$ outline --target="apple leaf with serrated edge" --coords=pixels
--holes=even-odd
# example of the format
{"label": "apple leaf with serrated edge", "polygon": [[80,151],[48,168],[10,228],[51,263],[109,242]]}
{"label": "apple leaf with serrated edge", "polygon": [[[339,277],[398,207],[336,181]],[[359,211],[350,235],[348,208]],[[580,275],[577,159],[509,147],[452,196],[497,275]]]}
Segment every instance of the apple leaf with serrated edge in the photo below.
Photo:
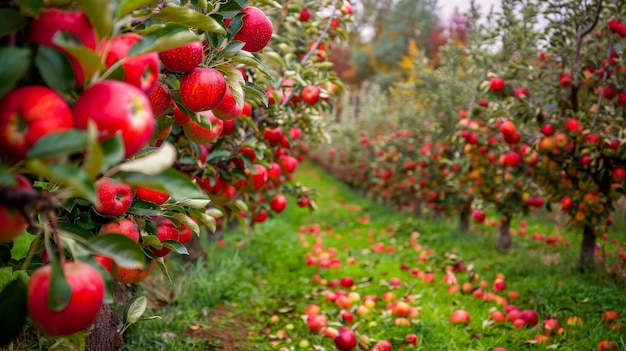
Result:
{"label": "apple leaf with serrated edge", "polygon": [[142,268],[146,265],[144,250],[139,244],[127,236],[119,233],[110,233],[102,234],[102,233],[89,240],[90,248],[97,253],[112,258],[117,265],[127,268]]}

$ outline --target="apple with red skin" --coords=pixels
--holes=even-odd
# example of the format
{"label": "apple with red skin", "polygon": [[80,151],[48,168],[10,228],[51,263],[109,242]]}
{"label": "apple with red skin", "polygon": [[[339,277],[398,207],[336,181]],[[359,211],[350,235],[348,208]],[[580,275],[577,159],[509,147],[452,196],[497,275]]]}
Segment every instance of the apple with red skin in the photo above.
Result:
{"label": "apple with red skin", "polygon": [[108,177],[102,177],[95,182],[96,195],[98,199],[97,203],[93,205],[94,209],[102,216],[120,216],[126,213],[132,204],[133,195],[133,191],[130,185],[122,183]]}
{"label": "apple with red skin", "polygon": [[469,324],[470,322],[470,313],[464,310],[454,310],[450,317],[450,321],[451,325],[462,324]]}
{"label": "apple with red skin", "polygon": [[252,108],[250,104],[246,102],[244,102],[242,109],[242,111],[241,116],[246,117],[251,117],[252,113]]}
{"label": "apple with red skin", "polygon": [[256,190],[260,189],[267,184],[268,178],[267,169],[263,165],[257,164],[253,164],[254,171],[246,169],[246,173],[248,177],[246,184],[247,189]]}
{"label": "apple with red skin", "polygon": [[235,132],[236,126],[236,119],[232,119],[230,120],[224,120],[223,123],[223,128],[221,134],[221,136],[226,136],[231,135]]}
{"label": "apple with red skin", "polygon": [[202,126],[198,123],[192,120],[183,126],[183,130],[186,137],[190,140],[197,144],[205,144],[215,142],[220,136],[222,132],[223,128],[223,121],[219,119],[210,111],[205,111],[200,113],[208,117],[208,118],[212,126],[208,129]]}
{"label": "apple with red skin", "polygon": [[243,105],[238,105],[236,100],[229,86],[227,85],[225,94],[219,104],[211,110],[217,118],[224,120],[231,120],[239,117],[242,113],[243,109]]}
{"label": "apple with red skin", "polygon": [[71,63],[75,78],[75,88],[82,87],[85,82],[85,77],[84,72],[77,59],[60,46],[52,41],[57,33],[64,32],[69,33],[76,44],[81,45],[89,49],[94,50],[98,49],[98,41],[96,33],[85,13],[79,10],[75,11],[69,11],[57,9],[48,9],[43,11],[38,17],[31,22],[26,35],[26,41],[32,43],[54,48],[66,54]]}
{"label": "apple with red skin", "polygon": [[270,203],[271,208],[274,212],[279,213],[283,211],[286,207],[287,203],[287,200],[285,196],[281,194],[276,194],[272,199]]}
{"label": "apple with red skin", "polygon": [[166,192],[162,191],[142,186],[136,186],[136,194],[139,199],[157,204],[157,205],[161,205],[168,201],[171,195]]}
{"label": "apple with red skin", "polygon": [[504,136],[511,136],[517,134],[517,129],[515,125],[512,121],[507,120],[501,123],[499,128],[501,132]]}
{"label": "apple with red skin", "polygon": [[243,155],[246,155],[248,159],[250,162],[254,162],[256,159],[256,153],[254,149],[252,147],[243,145],[245,146],[240,147],[237,153],[241,156],[239,157],[233,158],[233,163],[239,168],[244,168],[245,164],[243,160]]}
{"label": "apple with red skin", "polygon": [[[160,242],[163,242],[167,240],[172,240],[179,241],[179,231],[175,224],[170,220],[160,215],[156,215],[151,217],[152,221],[156,224],[156,228],[157,232],[156,235]],[[170,253],[171,249],[165,247],[158,249],[152,247],[151,249],[156,257],[163,257]]]}
{"label": "apple with red skin", "polygon": [[111,233],[124,235],[136,242],[139,242],[141,236],[139,231],[136,225],[131,220],[127,219],[123,219],[118,222],[112,221],[107,223],[102,226],[99,231],[99,234],[111,234]]}
{"label": "apple with red skin", "polygon": [[388,341],[382,340],[376,343],[372,349],[372,351],[393,351],[393,346]]}
{"label": "apple with red skin", "polygon": [[606,340],[602,340],[604,341],[600,341],[597,345],[597,350],[600,351],[617,351],[618,349],[617,344],[614,343],[614,342]]}
{"label": "apple with red skin", "polygon": [[484,211],[480,210],[474,210],[472,213],[473,220],[479,223],[483,223],[485,221],[486,215]]}
{"label": "apple with red skin", "polygon": [[53,90],[43,86],[31,85],[13,90],[0,99],[0,132],[0,155],[7,155],[14,161],[20,161],[24,159],[32,146],[41,138],[50,134],[66,131],[72,128],[74,122],[71,109],[63,97]]}
{"label": "apple with red skin", "polygon": [[[29,221],[16,209],[12,208],[8,208],[0,204],[0,244],[11,242],[25,231],[29,225]],[[19,174],[14,174],[14,177],[17,183],[15,189],[33,189],[30,180]]]}
{"label": "apple with red skin", "polygon": [[[252,6],[242,8],[241,12],[245,14],[242,19],[242,26],[232,39],[245,43],[242,49],[249,52],[257,52],[263,49],[270,41],[273,31],[273,26],[271,20],[259,9]],[[227,27],[230,23],[230,19],[229,18],[226,22]]]}
{"label": "apple with red skin", "polygon": [[284,156],[279,157],[278,162],[280,166],[282,173],[286,174],[290,174],[294,172],[297,167],[298,163],[297,159],[295,157],[288,155],[282,155]]}
{"label": "apple with red skin", "polygon": [[511,167],[517,167],[521,163],[521,159],[520,155],[516,152],[507,152],[504,156],[504,165]]}
{"label": "apple with red skin", "polygon": [[284,137],[284,133],[281,127],[277,127],[272,129],[268,128],[264,130],[263,138],[272,146],[275,146],[281,143],[281,142]]}
{"label": "apple with red skin", "polygon": [[220,206],[225,206],[229,204],[234,200],[238,193],[238,190],[232,185],[227,183],[223,183],[225,184],[217,191],[209,194],[210,199],[216,204]]}
{"label": "apple with red skin", "polygon": [[619,314],[617,311],[613,310],[607,310],[609,311],[605,311],[602,316],[603,321],[607,323],[617,321],[619,318]]}
{"label": "apple with red skin", "polygon": [[188,109],[194,112],[200,112],[213,109],[221,102],[225,95],[227,87],[227,84],[223,74],[213,68],[203,67],[194,69],[180,78],[180,95],[182,101]]}
{"label": "apple with red skin", "polygon": [[494,311],[490,313],[490,319],[495,323],[503,323],[507,320],[506,319],[503,313],[499,311]]}
{"label": "apple with red skin", "polygon": [[501,347],[496,347],[498,348],[495,348],[491,351],[507,351],[509,350]]}
{"label": "apple with red skin", "polygon": [[98,129],[100,141],[107,139],[120,132],[125,149],[125,157],[130,157],[142,149],[151,139],[155,126],[154,117],[150,103],[145,93],[138,88],[125,82],[109,80],[105,80],[92,85],[80,95],[73,108],[76,128],[86,130],[90,119],[94,121]]}
{"label": "apple with red skin", "polygon": [[157,54],[164,68],[172,72],[183,73],[188,73],[195,69],[204,59],[204,50],[202,42],[199,41],[186,44],[179,47],[163,51]]}
{"label": "apple with red skin", "polygon": [[313,332],[318,332],[323,328],[326,326],[326,320],[324,316],[319,314],[315,314],[313,315],[309,315],[307,319],[307,325],[309,330]]}
{"label": "apple with red skin", "polygon": [[305,196],[305,197],[300,198],[297,202],[298,206],[301,207],[309,207],[311,203],[309,198]]}
{"label": "apple with red skin", "polygon": [[267,219],[268,215],[267,211],[264,209],[260,209],[259,211],[255,213],[252,217],[252,221],[255,223],[261,223],[263,222]]}
{"label": "apple with red skin", "polygon": [[156,117],[163,115],[168,111],[171,104],[172,104],[171,97],[171,93],[168,87],[161,83],[157,83],[153,91],[148,95],[148,99],[152,108],[153,114]]}
{"label": "apple with red skin", "polygon": [[502,78],[496,77],[495,77],[491,79],[490,84],[490,90],[494,92],[499,92],[505,89],[505,82]]}
{"label": "apple with red skin", "polygon": [[146,267],[142,268],[127,268],[117,265],[114,261],[111,273],[115,280],[121,283],[128,284],[132,284],[142,282],[150,273],[154,265],[154,261],[150,261],[150,262]]}
{"label": "apple with red skin", "polygon": [[184,244],[188,243],[191,239],[193,235],[193,231],[188,226],[181,222],[179,222],[179,236],[178,241],[183,244]]}
{"label": "apple with red skin", "polygon": [[71,295],[68,304],[61,311],[54,311],[48,305],[48,298],[50,294],[52,267],[48,265],[41,267],[34,272],[27,284],[27,303],[28,313],[34,326],[44,334],[53,337],[68,336],[88,329],[93,323],[104,301],[104,281],[100,274],[94,267],[82,262],[67,262],[62,265],[66,280],[71,289]]}
{"label": "apple with red skin", "polygon": [[555,134],[555,128],[553,125],[549,124],[545,124],[541,126],[541,131],[544,136],[549,137]]}
{"label": "apple with red skin", "polygon": [[307,8],[303,8],[300,12],[299,16],[299,20],[302,22],[306,22],[307,21],[311,18],[311,14],[312,14],[311,10]]}
{"label": "apple with red skin", "polygon": [[416,346],[418,346],[417,345],[419,341],[419,337],[415,334],[408,334],[405,338],[405,343],[409,345]]}
{"label": "apple with red skin", "polygon": [[94,255],[94,258],[107,272],[111,273],[114,262],[111,258],[105,256],[99,255]]}
{"label": "apple with red skin", "polygon": [[569,87],[571,84],[572,79],[571,75],[567,73],[563,73],[559,78],[559,85],[562,87]]}
{"label": "apple with red skin", "polygon": [[535,311],[531,310],[525,310],[521,312],[521,313],[518,317],[518,318],[523,320],[524,322],[530,326],[534,326],[538,323],[538,319],[537,314]]}
{"label": "apple with red skin", "polygon": [[311,106],[316,104],[319,101],[320,97],[320,90],[317,86],[309,85],[305,87],[304,87],[301,92],[300,97],[305,103]]}
{"label": "apple with red skin", "polygon": [[281,173],[281,168],[279,164],[274,162],[273,162],[269,164],[268,169],[268,175],[269,179],[273,179],[275,180],[279,178]]}
{"label": "apple with red skin", "polygon": [[339,334],[334,338],[334,343],[336,347],[339,351],[347,351],[351,350],[355,348],[357,344],[357,340],[355,335],[352,330],[346,327],[340,328]]}
{"label": "apple with red skin", "polygon": [[527,89],[522,87],[519,88],[515,90],[515,96],[518,100],[527,99],[529,98],[529,93]]}
{"label": "apple with red skin", "polygon": [[105,64],[110,67],[118,61],[123,60],[122,67],[124,71],[123,81],[139,88],[147,94],[152,92],[158,82],[160,72],[158,54],[154,52],[128,57],[131,47],[142,38],[139,34],[133,33],[124,33],[112,39],[108,46],[108,52],[106,57]]}
{"label": "apple with red skin", "polygon": [[172,112],[174,117],[174,124],[178,125],[179,126],[183,126],[187,124],[192,121],[191,117],[184,113],[172,99],[171,103],[172,103],[174,107]]}
{"label": "apple with red skin", "polygon": [[350,288],[354,285],[354,281],[352,277],[342,277],[340,280],[340,285],[345,288]]}
{"label": "apple with red skin", "polygon": [[543,327],[547,334],[549,334],[553,331],[558,331],[558,330],[560,327],[560,325],[557,319],[551,318],[550,318],[543,321]]}

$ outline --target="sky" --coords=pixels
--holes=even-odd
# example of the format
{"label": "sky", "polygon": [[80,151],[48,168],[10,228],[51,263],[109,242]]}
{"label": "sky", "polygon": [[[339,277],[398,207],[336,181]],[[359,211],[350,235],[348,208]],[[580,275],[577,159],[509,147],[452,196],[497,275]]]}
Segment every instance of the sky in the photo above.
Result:
{"label": "sky", "polygon": [[[440,10],[440,17],[444,22],[444,23],[448,21],[453,12],[455,7],[459,9],[459,12],[463,13],[469,9],[470,1],[468,0],[438,0],[438,6]],[[476,3],[481,6],[481,12],[484,14],[489,10],[492,5],[496,5],[495,9],[497,10],[501,0],[476,0]]]}

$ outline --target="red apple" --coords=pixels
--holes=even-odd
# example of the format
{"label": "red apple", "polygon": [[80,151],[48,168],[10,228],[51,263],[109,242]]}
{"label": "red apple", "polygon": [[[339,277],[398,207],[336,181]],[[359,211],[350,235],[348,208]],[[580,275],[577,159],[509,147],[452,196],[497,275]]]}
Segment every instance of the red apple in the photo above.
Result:
{"label": "red apple", "polygon": [[572,79],[571,75],[567,73],[563,73],[559,78],[559,85],[562,87],[567,87],[571,85],[571,81]]}
{"label": "red apple", "polygon": [[272,199],[270,205],[273,211],[278,213],[282,212],[285,208],[287,204],[287,200],[285,196],[281,194],[276,194]]}
{"label": "red apple", "polygon": [[517,130],[515,125],[512,121],[508,120],[506,120],[500,124],[500,128],[499,128],[501,132],[504,136],[511,136],[517,133]]}
{"label": "red apple", "polygon": [[535,326],[538,322],[538,318],[536,312],[532,310],[525,310],[523,311],[522,311],[518,318],[523,320],[526,323],[531,326]]}
{"label": "red apple", "polygon": [[123,219],[118,222],[114,221],[104,224],[100,229],[99,234],[108,234],[112,233],[125,235],[130,238],[135,242],[139,242],[141,236],[137,227],[137,225],[128,219]]}
{"label": "red apple", "polygon": [[307,8],[303,8],[300,12],[299,19],[301,22],[305,22],[309,20],[311,17],[311,10]]}
{"label": "red apple", "polygon": [[[157,232],[156,235],[160,242],[163,242],[167,240],[172,240],[179,241],[179,231],[175,224],[170,220],[164,217],[159,215],[160,216],[152,216],[151,218],[156,225]],[[164,247],[160,249],[153,248],[151,249],[155,256],[159,257],[163,257],[167,255],[171,250],[171,249]]]}
{"label": "red apple", "polygon": [[264,222],[267,218],[268,214],[266,210],[265,209],[261,209],[253,215],[252,220],[255,223],[260,223]]}
{"label": "red apple", "polygon": [[542,132],[544,136],[549,137],[555,134],[555,129],[553,125],[549,124],[543,124],[541,128],[541,132]]}
{"label": "red apple", "polygon": [[133,194],[131,186],[127,184],[121,183],[111,178],[106,177],[102,177],[96,181],[95,186],[98,202],[92,206],[101,216],[120,216],[126,213],[132,204]]}
{"label": "red apple", "polygon": [[183,126],[183,130],[187,138],[197,144],[203,144],[215,142],[220,136],[222,132],[223,128],[223,121],[214,116],[214,114],[210,111],[205,111],[200,113],[208,117],[211,124],[211,128],[209,129],[205,128],[193,120],[189,122]]}
{"label": "red apple", "polygon": [[225,95],[227,87],[226,81],[223,75],[218,71],[212,68],[196,68],[189,73],[183,76],[180,80],[180,95],[182,101],[188,109],[194,112],[200,112],[213,109],[221,102]]}
{"label": "red apple", "polygon": [[277,179],[279,178],[281,173],[281,169],[280,165],[274,162],[271,162],[268,168],[268,177],[271,179]]}
{"label": "red apple", "polygon": [[150,202],[160,205],[164,204],[170,198],[170,194],[166,192],[146,187],[140,186],[136,186],[136,194],[139,199]]}
{"label": "red apple", "polygon": [[614,343],[614,342],[606,340],[602,340],[604,341],[600,341],[597,345],[597,350],[600,351],[617,351],[618,349],[617,344]]}
{"label": "red apple", "polygon": [[121,283],[128,284],[138,283],[144,280],[149,274],[154,266],[154,262],[151,260],[149,265],[143,268],[127,268],[119,266],[114,262],[112,268],[111,273],[115,280]]}
{"label": "red apple", "polygon": [[309,85],[302,89],[300,96],[302,100],[303,101],[307,104],[310,105],[314,105],[319,101],[320,97],[320,90],[317,86]]}
{"label": "red apple", "polygon": [[282,173],[286,174],[290,174],[294,172],[298,164],[298,162],[296,158],[292,156],[288,155],[284,155],[280,157],[279,156],[278,162],[280,166]]}
{"label": "red apple", "polygon": [[485,220],[486,216],[484,211],[479,210],[475,210],[472,212],[472,216],[475,221],[479,223],[483,223]]}
{"label": "red apple", "polygon": [[[244,8],[241,12],[246,13],[242,19],[242,26],[232,39],[243,42],[246,45],[241,49],[251,52],[256,52],[262,50],[270,41],[273,31],[272,21],[259,9],[255,7],[250,6]],[[231,21],[227,21],[227,26]]]}
{"label": "red apple", "polygon": [[603,321],[607,323],[617,321],[619,318],[619,314],[617,311],[613,310],[608,310],[603,313],[602,316]]}
{"label": "red apple", "polygon": [[7,155],[14,161],[23,160],[31,147],[41,138],[49,134],[66,131],[73,127],[73,114],[63,97],[48,87],[31,85],[19,88],[7,93],[0,101],[0,146],[0,156]]}
{"label": "red apple", "polygon": [[89,119],[94,121],[99,131],[99,140],[104,140],[120,133],[124,144],[126,157],[130,157],[142,149],[150,140],[155,127],[153,112],[149,101],[145,93],[136,87],[125,82],[106,80],[92,85],[80,95],[74,106],[75,127],[79,129],[87,129]]}
{"label": "red apple", "polygon": [[281,127],[275,127],[277,128],[270,129],[268,128],[264,130],[264,138],[270,145],[274,146],[279,144],[282,140],[284,136],[284,133]]}
{"label": "red apple", "polygon": [[451,325],[462,324],[469,324],[470,320],[470,313],[464,310],[454,310],[450,317],[450,321]]}
{"label": "red apple", "polygon": [[71,294],[68,304],[59,311],[54,310],[49,307],[49,297],[51,286],[52,267],[48,265],[41,267],[34,272],[27,284],[27,300],[28,312],[33,325],[44,334],[53,337],[68,336],[86,330],[93,324],[104,300],[104,280],[95,268],[85,263],[79,262],[68,262],[63,265],[65,277],[71,289]]}
{"label": "red apple", "polygon": [[341,286],[345,288],[350,288],[354,285],[354,281],[352,277],[342,277],[340,281]]}
{"label": "red apple", "polygon": [[161,62],[166,69],[173,72],[184,73],[192,72],[204,59],[204,51],[202,42],[197,42],[192,42],[179,47],[163,51],[158,54],[158,56]]}
{"label": "red apple", "polygon": [[224,120],[231,120],[239,117],[242,113],[243,109],[243,105],[239,106],[236,101],[228,84],[223,98],[219,104],[211,110],[217,118]]}
{"label": "red apple", "polygon": [[180,222],[179,223],[179,237],[178,241],[183,244],[184,244],[188,243],[191,239],[193,235],[193,231],[189,227],[184,224]]}
{"label": "red apple", "polygon": [[125,33],[112,39],[108,46],[109,50],[106,57],[105,63],[109,68],[118,61],[122,60],[122,67],[124,72],[123,81],[139,88],[147,94],[150,94],[154,89],[158,81],[160,71],[158,58],[158,54],[154,52],[128,57],[129,52],[132,46],[142,38],[139,34],[133,33]]}
{"label": "red apple", "polygon": [[98,41],[96,33],[84,12],[80,11],[69,11],[57,9],[46,9],[39,16],[31,22],[26,35],[26,41],[57,49],[66,54],[70,60],[75,77],[75,88],[82,87],[85,82],[84,72],[77,59],[62,48],[57,44],[53,42],[53,38],[59,33],[64,32],[70,34],[72,41],[89,49],[96,50],[98,46]]}
{"label": "red apple", "polygon": [[376,343],[372,349],[372,351],[393,351],[393,346],[388,341],[382,340]]}
{"label": "red apple", "polygon": [[263,166],[259,164],[253,164],[253,170],[246,169],[246,173],[248,177],[246,184],[247,188],[253,191],[260,189],[267,184],[268,178],[267,169]]}
{"label": "red apple", "polygon": [[167,86],[158,82],[154,89],[148,96],[148,97],[154,116],[157,117],[165,114],[168,110],[171,104],[171,93]]}
{"label": "red apple", "polygon": [[499,311],[494,311],[490,313],[490,317],[493,322],[496,323],[503,323],[507,320],[506,319],[503,313]]}
{"label": "red apple", "polygon": [[334,341],[336,348],[340,351],[348,351],[353,349],[357,346],[357,341],[356,337],[352,331],[348,327],[344,327],[339,331],[339,335],[335,337]]}
{"label": "red apple", "polygon": [[94,255],[94,259],[100,264],[101,264],[104,269],[108,272],[111,273],[114,262],[111,258],[105,256],[99,255]]}
{"label": "red apple", "polygon": [[490,89],[494,92],[499,92],[505,89],[505,82],[502,78],[496,77],[495,77],[491,79],[490,84]]}
{"label": "red apple", "polygon": [[518,100],[527,99],[529,98],[529,93],[527,89],[522,87],[521,87],[517,89],[516,88],[515,95]]}
{"label": "red apple", "polygon": [[[29,221],[20,213],[18,209],[4,206],[0,204],[0,244],[11,242],[25,231],[29,225]],[[12,175],[17,183],[16,189],[33,189],[30,181],[26,178],[19,174]]]}

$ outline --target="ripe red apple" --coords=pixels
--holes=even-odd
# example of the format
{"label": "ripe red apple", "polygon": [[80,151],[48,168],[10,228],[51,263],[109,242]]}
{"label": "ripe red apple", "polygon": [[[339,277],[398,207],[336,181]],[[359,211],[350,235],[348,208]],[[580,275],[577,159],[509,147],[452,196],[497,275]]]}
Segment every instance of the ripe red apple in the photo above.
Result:
{"label": "ripe red apple", "polygon": [[559,85],[562,87],[567,87],[571,85],[571,79],[572,79],[571,75],[567,73],[563,73],[559,78]]}
{"label": "ripe red apple", "polygon": [[317,86],[309,85],[302,89],[300,96],[302,100],[303,101],[307,104],[310,105],[314,105],[319,101],[320,97],[320,90]]}
{"label": "ripe red apple", "polygon": [[126,211],[131,207],[133,196],[133,191],[130,185],[119,182],[111,178],[106,177],[102,177],[96,181],[95,186],[98,202],[92,206],[100,214],[104,216],[120,216],[126,213]]}
{"label": "ripe red apple", "polygon": [[608,310],[603,313],[602,316],[603,321],[607,323],[617,321],[619,318],[619,314],[617,311],[613,310]]}
{"label": "ripe red apple", "polygon": [[106,234],[110,233],[121,234],[126,236],[130,238],[135,242],[139,242],[141,236],[137,227],[135,223],[128,219],[123,219],[118,222],[114,221],[109,222],[103,225],[100,229],[99,234]]}
{"label": "ripe red apple", "polygon": [[109,68],[118,61],[123,60],[122,67],[124,72],[123,81],[129,83],[145,92],[146,94],[150,94],[154,89],[158,81],[160,71],[158,58],[158,54],[154,52],[128,57],[129,52],[132,46],[142,38],[139,34],[133,33],[124,33],[112,39],[108,46],[109,50],[106,57],[105,63]]}
{"label": "ripe red apple", "polygon": [[224,120],[231,120],[240,117],[242,113],[243,109],[243,105],[239,106],[236,101],[232,93],[231,89],[227,85],[225,94],[221,101],[216,107],[211,110],[217,118]]}
{"label": "ripe red apple", "polygon": [[522,87],[521,87],[517,89],[516,88],[515,95],[518,100],[527,99],[529,98],[529,93],[527,89]]}
{"label": "ripe red apple", "polygon": [[500,128],[499,128],[501,132],[504,136],[511,136],[517,133],[516,125],[511,121],[510,120],[506,120],[500,124]]}
{"label": "ripe red apple", "polygon": [[24,160],[28,151],[39,139],[49,134],[66,131],[73,127],[73,116],[68,104],[61,95],[48,87],[31,85],[15,89],[4,96],[0,101],[0,144],[0,156],[4,155],[8,156],[14,161]]}
{"label": "ripe red apple", "polygon": [[408,334],[405,338],[405,342],[409,345],[416,346],[419,342],[419,337],[415,334]]}
{"label": "ripe red apple", "polygon": [[521,163],[521,159],[520,155],[516,152],[507,152],[504,156],[504,165],[511,167],[517,167]]}
{"label": "ripe red apple", "polygon": [[63,264],[63,269],[67,282],[71,288],[71,296],[67,305],[60,311],[52,310],[48,304],[48,300],[51,282],[52,267],[48,265],[41,267],[34,272],[27,284],[27,300],[28,312],[33,325],[44,334],[53,337],[72,335],[85,330],[92,325],[104,301],[104,280],[95,268],[85,263],[79,262],[68,262]]}
{"label": "ripe red apple", "polygon": [[261,209],[253,215],[252,220],[255,223],[261,223],[265,221],[267,219],[268,215],[267,211],[265,209]]}
{"label": "ripe red apple", "polygon": [[505,89],[505,82],[502,78],[496,77],[495,77],[491,79],[490,84],[490,89],[494,92],[499,92]]}
{"label": "ripe red apple", "polygon": [[246,184],[247,189],[254,191],[260,189],[267,184],[268,178],[267,169],[263,165],[257,164],[253,164],[253,170],[246,169],[246,173],[248,177]]}
{"label": "ripe red apple", "polygon": [[297,203],[299,207],[309,207],[311,203],[309,198],[305,196],[298,199]]}
{"label": "ripe red apple", "polygon": [[517,318],[521,319],[530,326],[534,326],[538,323],[538,318],[536,312],[532,310],[525,310],[521,312],[521,314]]}
{"label": "ripe red apple", "polygon": [[80,95],[74,106],[75,128],[86,130],[89,120],[93,120],[97,126],[99,133],[100,142],[120,132],[124,144],[126,157],[130,157],[142,149],[150,140],[155,127],[152,109],[149,101],[145,93],[136,87],[124,82],[109,80],[105,80],[92,85]]}
{"label": "ripe red apple", "polygon": [[81,10],[73,11],[69,11],[57,9],[46,9],[39,16],[31,22],[26,35],[26,41],[32,43],[54,48],[66,54],[70,60],[75,77],[75,88],[82,87],[85,82],[84,72],[77,59],[57,44],[53,42],[53,38],[60,32],[69,33],[76,44],[81,45],[92,50],[96,50],[98,46],[98,40],[96,34],[86,15]]}
{"label": "ripe red apple", "polygon": [[[152,216],[151,218],[156,225],[157,232],[156,235],[160,242],[163,242],[167,240],[172,240],[179,241],[179,231],[175,224],[170,220],[162,216],[158,215],[159,216]],[[163,257],[170,253],[171,249],[165,247],[157,249],[153,247],[151,249],[155,256],[159,257]]]}
{"label": "ripe red apple", "polygon": [[219,119],[210,111],[205,111],[201,114],[207,115],[211,123],[211,128],[209,129],[205,128],[199,124],[194,121],[189,122],[183,126],[183,130],[187,138],[197,144],[203,144],[215,142],[220,136],[222,132],[223,128],[223,121]]}
{"label": "ripe red apple", "polygon": [[94,259],[100,264],[101,264],[104,269],[111,274],[114,261],[110,258],[105,256],[99,255],[94,255]]}
{"label": "ripe red apple", "polygon": [[318,332],[323,328],[326,326],[326,320],[324,316],[319,314],[312,314],[307,317],[307,325],[309,330],[313,332]]}
{"label": "ripe red apple", "polygon": [[307,8],[303,8],[300,12],[299,19],[301,22],[305,22],[309,20],[311,17],[311,10]]}
{"label": "ripe red apple", "polygon": [[282,173],[286,174],[290,174],[294,172],[298,164],[298,162],[296,158],[292,156],[288,155],[284,155],[280,157],[279,156],[278,162],[280,166]]}
{"label": "ripe red apple", "polygon": [[269,164],[268,171],[268,177],[271,179],[278,179],[280,176],[281,172],[281,168],[279,164],[274,162],[273,162]]}
{"label": "ripe red apple", "polygon": [[[240,11],[246,14],[242,19],[242,26],[232,39],[243,42],[246,45],[241,49],[251,52],[256,52],[262,50],[270,41],[273,31],[272,21],[259,9],[255,7],[250,6],[245,8]],[[227,21],[227,25],[231,22]]]}
{"label": "ripe red apple", "polygon": [[148,95],[148,99],[152,108],[153,114],[156,117],[163,115],[167,112],[171,104],[171,93],[167,86],[158,82],[153,91]]}
{"label": "ripe red apple", "polygon": [[281,127],[277,127],[272,129],[268,128],[264,130],[264,135],[263,133],[264,138],[270,145],[274,146],[280,144],[284,136],[284,133]]}
{"label": "ripe red apple", "polygon": [[494,311],[490,313],[490,317],[493,322],[496,323],[503,323],[507,320],[506,319],[503,313],[499,311]]}
{"label": "ripe red apple", "polygon": [[376,343],[372,349],[372,351],[393,351],[393,346],[388,341],[382,340]]}
{"label": "ripe red apple", "polygon": [[354,281],[352,277],[342,277],[340,281],[341,286],[345,288],[350,288],[354,285]]}
{"label": "ripe red apple", "polygon": [[[0,204],[0,244],[11,242],[20,235],[27,229],[29,222],[16,208],[8,208]],[[14,174],[14,177],[17,183],[16,189],[32,189],[32,184],[28,179],[19,174]]]}
{"label": "ripe red apple", "polygon": [[475,221],[479,223],[483,223],[485,220],[486,216],[484,211],[480,210],[475,210],[472,212],[472,216]]}
{"label": "ripe red apple", "polygon": [[464,310],[454,310],[450,317],[450,321],[451,325],[462,324],[469,324],[470,320],[470,313]]}
{"label": "ripe red apple", "polygon": [[356,337],[352,331],[348,327],[344,327],[340,329],[339,334],[335,337],[334,341],[336,348],[340,351],[348,351],[353,349],[357,346],[357,341]]}
{"label": "ripe red apple", "polygon": [[121,283],[128,284],[138,283],[144,280],[149,274],[154,266],[154,262],[150,260],[150,264],[143,268],[127,268],[119,266],[114,262],[112,268],[111,273],[115,280]]}
{"label": "ripe red apple", "polygon": [[544,136],[549,137],[555,134],[555,129],[553,125],[549,124],[543,124],[541,128],[541,132],[542,132]]}
{"label": "ripe red apple", "polygon": [[179,47],[163,51],[158,54],[159,59],[165,68],[171,72],[186,73],[190,72],[196,68],[204,59],[204,51],[202,42],[198,41],[199,42],[192,42]]}
{"label": "ripe red apple", "polygon": [[558,320],[553,318],[550,318],[543,321],[543,327],[547,334],[549,334],[554,331],[555,332],[559,330],[560,326]]}
{"label": "ripe red apple", "polygon": [[164,204],[170,198],[170,194],[166,192],[146,187],[140,186],[136,186],[136,194],[138,198],[142,200],[151,202],[160,205]]}
{"label": "ripe red apple", "polygon": [[227,87],[226,81],[223,75],[218,71],[212,68],[196,68],[184,75],[180,80],[180,92],[181,100],[189,110],[196,112],[200,112],[213,109],[221,102],[225,95]]}
{"label": "ripe red apple", "polygon": [[273,211],[278,213],[282,212],[285,208],[287,204],[287,200],[285,196],[281,194],[276,194],[272,199],[270,204],[271,208]]}
{"label": "ripe red apple", "polygon": [[598,342],[597,349],[599,351],[617,351],[618,349],[617,344],[614,343],[614,342],[606,340],[605,340]]}
{"label": "ripe red apple", "polygon": [[188,243],[191,239],[193,235],[193,231],[188,226],[181,222],[179,222],[179,236],[178,241],[183,244],[184,244]]}

